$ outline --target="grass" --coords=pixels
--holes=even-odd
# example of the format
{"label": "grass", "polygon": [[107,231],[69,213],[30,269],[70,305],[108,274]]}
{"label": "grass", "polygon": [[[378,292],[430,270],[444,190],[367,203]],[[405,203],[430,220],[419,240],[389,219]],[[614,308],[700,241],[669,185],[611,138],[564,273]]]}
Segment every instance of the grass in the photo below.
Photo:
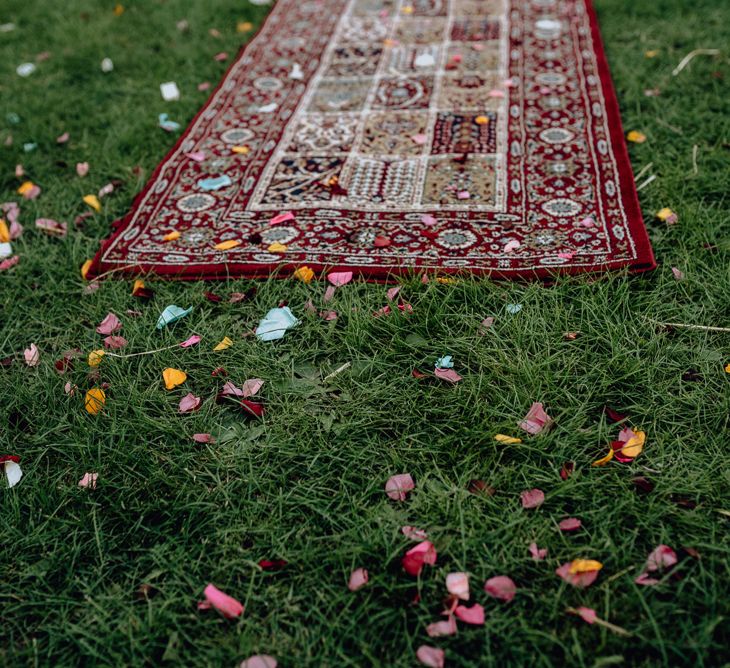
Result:
{"label": "grass", "polygon": [[[21,455],[25,477],[17,487],[0,491],[0,596],[3,630],[0,664],[10,666],[140,665],[233,666],[252,653],[271,653],[285,666],[413,666],[415,648],[426,641],[446,649],[448,666],[719,666],[728,663],[729,566],[727,438],[729,334],[658,328],[652,320],[729,326],[730,261],[728,57],[699,57],[677,78],[670,71],[694,47],[726,47],[730,8],[713,0],[596,0],[627,129],[641,129],[650,139],[631,149],[636,172],[650,162],[658,179],[641,191],[641,201],[661,267],[650,276],[564,279],[551,286],[464,280],[455,285],[402,283],[413,314],[370,317],[385,302],[383,286],[352,284],[338,291],[334,305],[342,317],[330,324],[304,313],[306,299],[320,299],[321,283],[260,282],[253,301],[213,304],[202,296],[206,289],[226,295],[252,286],[247,280],[214,285],[148,282],[157,294],[149,305],[132,298],[129,281],[110,281],[86,295],[78,272],[174,139],[156,127],[160,111],[185,124],[204,101],[198,82],[217,82],[225,66],[212,56],[238,47],[237,21],[259,21],[266,11],[239,1],[131,0],[122,16],[114,17],[111,2],[84,0],[42,4],[5,0],[0,21],[19,25],[0,41],[0,133],[15,143],[0,148],[0,201],[15,199],[17,162],[44,189],[40,199],[22,204],[23,237],[15,244],[22,260],[2,280],[0,356],[18,355],[33,341],[41,348],[41,365],[1,368],[2,450]],[[95,325],[111,310],[122,317],[130,351],[148,350],[181,341],[194,331],[204,336],[200,347],[101,363],[101,379],[109,384],[107,410],[94,418],[62,390],[67,379],[83,391],[92,384],[85,363],[60,378],[52,366],[65,350],[99,348]],[[470,571],[473,599],[486,606],[486,624],[429,642],[424,627],[439,616],[446,572]],[[649,435],[644,453],[632,464],[590,468],[619,430],[601,413],[605,404],[623,412]],[[210,400],[222,382],[209,373],[223,364],[236,382],[263,377],[267,416],[260,422]],[[99,214],[61,240],[46,237],[32,227],[36,216],[72,221],[84,208],[80,198],[113,179],[124,182]],[[427,528],[439,551],[438,563],[415,582],[400,571],[400,558],[409,545],[399,530],[404,523]],[[303,323],[275,345],[242,337],[279,300],[286,300]],[[494,443],[494,433],[512,433],[533,400],[543,401],[556,421],[554,430],[512,447]],[[633,584],[650,550],[660,542],[673,546],[682,557],[671,580],[654,589]],[[569,589],[553,573],[559,563],[581,556],[601,559],[605,569],[588,590]],[[194,607],[210,581],[247,605],[241,620],[232,623]],[[413,379],[413,367],[427,368],[448,352],[464,380],[456,386]],[[393,504],[382,491],[389,474],[410,471],[418,484],[407,503]],[[481,588],[486,577],[510,574],[520,591],[509,606],[488,598]],[[628,639],[565,614],[566,607],[584,605],[633,633]],[[153,329],[158,313],[169,303],[195,307],[188,319],[161,333]],[[167,365],[183,368],[191,377],[182,389],[165,392],[160,373]],[[518,493],[533,486],[546,490],[547,502],[537,511],[522,511]],[[187,390],[207,398],[200,412],[180,417],[176,404]],[[367,567],[371,584],[353,595],[345,587],[351,568]],[[179,103],[163,104],[157,85],[175,79],[184,93]],[[52,56],[24,80],[13,69],[45,50]],[[665,205],[677,211],[681,222],[672,228],[652,221],[654,212]],[[584,520],[581,533],[560,534],[556,522],[571,514]],[[546,563],[533,563],[526,548],[533,539],[550,550]],[[497,494],[483,497],[466,491],[472,478],[486,481]],[[85,471],[99,471],[98,489],[89,492],[76,485]],[[263,572],[259,559],[284,559],[290,563],[282,572]],[[652,479],[654,491],[639,495],[631,482],[638,474]],[[575,473],[564,483],[558,474],[564,461],[575,461]],[[193,444],[196,431],[216,434],[216,444]],[[210,350],[225,335],[237,340],[225,353]],[[73,165],[88,159],[90,175],[79,180]],[[497,320],[483,337],[478,323],[491,314]],[[116,70],[105,76],[98,64],[111,56]],[[347,361],[351,367],[325,383],[322,378]],[[685,281],[673,280],[671,265],[685,271]],[[583,333],[575,342],[562,339],[568,329]],[[72,135],[65,147],[54,142],[64,130]],[[510,302],[524,305],[516,316],[504,310]],[[179,19],[188,19],[190,32],[177,31]],[[643,89],[656,87],[661,97],[645,97]],[[5,121],[9,112],[20,114],[20,124]]]}

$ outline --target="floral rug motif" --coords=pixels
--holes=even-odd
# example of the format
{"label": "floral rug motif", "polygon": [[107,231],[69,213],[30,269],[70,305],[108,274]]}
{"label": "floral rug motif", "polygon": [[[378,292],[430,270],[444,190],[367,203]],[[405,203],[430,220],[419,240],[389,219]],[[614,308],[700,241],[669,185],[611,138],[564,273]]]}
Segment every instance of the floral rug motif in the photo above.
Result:
{"label": "floral rug motif", "polygon": [[644,271],[656,266],[641,216],[617,106],[591,0],[279,0],[255,38],[239,55],[222,82],[159,167],[95,259],[90,276],[114,270],[155,273],[180,278],[285,275],[300,267],[347,270],[379,281],[408,271],[474,272],[502,278],[542,276],[623,268]]}

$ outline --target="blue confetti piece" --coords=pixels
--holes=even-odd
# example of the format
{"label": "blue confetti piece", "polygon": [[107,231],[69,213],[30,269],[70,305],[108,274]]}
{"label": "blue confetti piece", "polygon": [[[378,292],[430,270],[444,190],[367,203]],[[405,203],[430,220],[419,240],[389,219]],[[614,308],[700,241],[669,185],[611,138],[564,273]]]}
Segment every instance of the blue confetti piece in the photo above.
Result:
{"label": "blue confetti piece", "polygon": [[33,142],[29,142],[24,144],[23,145],[24,152],[29,153],[37,149],[38,144]]}
{"label": "blue confetti piece", "polygon": [[447,355],[442,357],[436,361],[435,367],[441,369],[448,369],[454,367],[453,359],[451,355]]}
{"label": "blue confetti piece", "polygon": [[156,329],[161,330],[168,325],[172,324],[185,317],[193,310],[193,308],[183,309],[175,305],[170,305],[165,308],[161,314],[157,322]]}
{"label": "blue confetti piece", "polygon": [[281,339],[287,330],[298,325],[300,321],[296,318],[288,307],[271,309],[260,322],[255,332],[258,339],[262,341],[271,341]]}
{"label": "blue confetti piece", "polygon": [[506,307],[507,312],[512,315],[516,315],[518,313],[522,310],[523,306],[522,304],[508,304]]}
{"label": "blue confetti piece", "polygon": [[170,120],[167,113],[161,113],[158,118],[159,126],[163,129],[169,132],[176,131],[180,129],[180,124]]}
{"label": "blue confetti piece", "polygon": [[232,181],[227,175],[212,178],[202,179],[197,182],[198,187],[207,191],[214,191],[231,185]]}

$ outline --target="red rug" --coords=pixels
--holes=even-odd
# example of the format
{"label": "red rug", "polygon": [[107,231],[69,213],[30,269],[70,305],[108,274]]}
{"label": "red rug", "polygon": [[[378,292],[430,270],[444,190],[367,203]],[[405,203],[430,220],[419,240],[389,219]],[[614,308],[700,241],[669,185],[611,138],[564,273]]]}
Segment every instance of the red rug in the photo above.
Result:
{"label": "red rug", "polygon": [[627,267],[640,272],[656,266],[640,212],[617,106],[591,0],[279,0],[257,36],[240,54],[217,89],[164,160],[94,260],[91,277],[116,269],[184,278],[285,275],[298,267],[347,270],[375,279],[412,271],[471,272],[509,278],[588,272]]}

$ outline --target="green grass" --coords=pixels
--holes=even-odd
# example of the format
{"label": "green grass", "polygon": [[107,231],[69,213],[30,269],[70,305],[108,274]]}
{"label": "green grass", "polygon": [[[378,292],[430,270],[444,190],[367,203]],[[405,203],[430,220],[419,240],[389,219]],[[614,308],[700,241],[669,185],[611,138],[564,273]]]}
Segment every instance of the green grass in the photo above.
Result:
{"label": "green grass", "polygon": [[[217,82],[224,69],[213,54],[238,49],[237,20],[259,21],[266,11],[239,1],[134,0],[118,19],[110,2],[79,0],[39,3],[4,0],[0,22],[17,22],[18,30],[0,35],[0,134],[15,143],[0,147],[0,202],[15,198],[17,162],[44,190],[39,200],[21,203],[25,235],[15,244],[22,261],[2,281],[0,356],[19,355],[33,341],[41,348],[41,366],[0,369],[1,450],[21,455],[25,478],[11,491],[0,485],[0,570],[1,664],[8,666],[232,666],[258,651],[277,656],[281,666],[414,666],[415,647],[428,641],[424,626],[439,616],[446,572],[469,570],[474,600],[486,606],[487,625],[429,642],[446,649],[448,666],[719,666],[730,662],[728,541],[728,441],[730,336],[723,333],[662,329],[651,321],[730,326],[729,158],[730,108],[728,57],[699,57],[677,78],[670,72],[687,52],[698,47],[726,48],[730,7],[714,0],[596,1],[627,128],[645,131],[648,142],[630,149],[636,172],[650,162],[659,178],[640,193],[660,267],[651,276],[563,279],[550,286],[463,280],[455,285],[403,283],[414,313],[374,319],[370,313],[385,303],[383,286],[352,284],[336,293],[339,321],[325,324],[302,308],[324,292],[321,283],[260,282],[253,302],[214,305],[202,297],[208,288],[225,295],[251,287],[247,280],[215,285],[148,282],[157,296],[146,306],[130,296],[130,281],[109,281],[87,296],[77,270],[127,207],[147,176],[175,139],[156,127],[160,111],[185,124],[204,101],[198,82]],[[124,360],[104,359],[100,377],[109,384],[107,410],[94,418],[62,390],[67,379],[84,391],[93,383],[82,360],[64,377],[52,365],[68,348],[97,349],[96,325],[110,309],[122,317],[130,351],[151,350],[201,333],[201,347]],[[265,378],[266,417],[257,423],[211,400],[222,381],[209,372],[223,364],[237,383],[251,377]],[[631,424],[648,432],[646,449],[634,464],[590,468],[619,430],[601,415],[604,404],[629,413]],[[124,182],[97,216],[62,240],[48,238],[32,227],[36,216],[72,221],[85,208],[80,198],[113,179]],[[400,558],[409,545],[399,531],[405,523],[428,529],[439,551],[438,563],[415,582],[400,572]],[[679,577],[655,589],[633,584],[650,550],[662,542],[680,551]],[[275,345],[243,337],[264,313],[285,299],[303,323]],[[511,447],[495,444],[494,433],[512,433],[534,399],[543,401],[557,421],[554,430]],[[583,591],[565,587],[553,572],[561,562],[582,556],[600,559],[605,565],[597,584]],[[210,581],[247,605],[241,621],[229,622],[194,607]],[[413,367],[427,368],[450,352],[464,381],[455,386],[413,379]],[[481,588],[486,577],[510,574],[520,591],[509,606],[489,599]],[[634,634],[626,639],[567,615],[565,608],[583,604]],[[389,474],[411,471],[418,486],[406,503],[394,504],[382,492]],[[169,303],[195,309],[170,331],[155,332],[156,315]],[[183,388],[165,392],[160,373],[167,365],[182,368],[191,376]],[[547,502],[538,511],[522,511],[518,493],[533,486],[546,490]],[[179,417],[176,404],[187,390],[207,398],[199,413]],[[353,595],[345,587],[350,570],[359,565],[370,570],[371,584]],[[46,50],[52,54],[28,80],[15,75],[15,67]],[[158,85],[175,79],[184,93],[179,104],[162,103]],[[680,223],[670,228],[653,221],[653,213],[665,205],[679,212]],[[582,518],[584,531],[561,535],[556,523],[568,514]],[[489,498],[468,493],[470,479],[482,479],[498,491]],[[550,550],[547,562],[531,562],[526,548],[533,539]],[[281,573],[263,573],[256,563],[265,558],[289,561]],[[640,496],[630,480],[640,474],[653,480],[654,492]],[[85,471],[100,472],[94,492],[76,487]],[[194,432],[213,432],[219,439],[213,446],[192,443]],[[558,473],[564,460],[576,462],[575,474],[564,483]],[[237,342],[222,354],[210,350],[226,334]],[[484,337],[478,334],[481,319],[492,314],[497,322]],[[103,57],[112,56],[116,71],[105,76],[98,66]],[[79,180],[73,166],[86,159],[90,175]],[[326,383],[321,378],[348,361],[351,367]],[[690,367],[702,375],[695,383],[681,378]],[[183,35],[174,24],[185,17],[192,28]],[[143,583],[154,587],[146,599],[135,594]],[[687,273],[683,282],[673,280],[671,265]],[[54,139],[66,130],[72,141],[59,147]],[[524,304],[517,316],[505,312],[508,303]],[[575,342],[562,339],[568,329],[583,333]],[[688,558],[681,547],[698,549],[702,559]],[[655,86],[663,95],[645,98],[643,90]],[[11,111],[23,119],[15,126],[4,120]],[[23,153],[24,142],[37,142],[37,151]],[[417,587],[422,601],[409,604]]]}

